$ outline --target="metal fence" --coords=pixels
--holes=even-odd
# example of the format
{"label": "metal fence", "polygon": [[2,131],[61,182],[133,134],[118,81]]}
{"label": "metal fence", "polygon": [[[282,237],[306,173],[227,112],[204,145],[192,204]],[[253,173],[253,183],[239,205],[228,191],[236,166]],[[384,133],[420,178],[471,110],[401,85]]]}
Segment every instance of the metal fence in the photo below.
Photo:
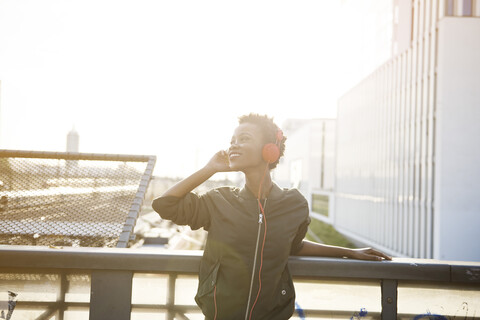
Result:
{"label": "metal fence", "polygon": [[66,246],[89,247],[126,247],[128,242],[133,235],[133,229],[140,210],[147,187],[152,175],[155,157],[149,156],[94,154],[0,150],[0,244],[22,245]]}
{"label": "metal fence", "polygon": [[[54,249],[42,247],[10,246],[0,246],[0,292],[7,300],[7,291],[14,293],[16,301],[12,319],[65,319],[117,320],[128,319],[203,319],[199,309],[194,303],[193,298],[198,282],[196,278],[202,251],[137,250],[113,248],[72,248]],[[291,257],[289,263],[297,293],[297,309],[292,319],[352,319],[357,320],[384,319],[431,319],[444,320],[480,318],[480,262],[453,262],[416,259],[397,259],[379,262],[308,257]]]}

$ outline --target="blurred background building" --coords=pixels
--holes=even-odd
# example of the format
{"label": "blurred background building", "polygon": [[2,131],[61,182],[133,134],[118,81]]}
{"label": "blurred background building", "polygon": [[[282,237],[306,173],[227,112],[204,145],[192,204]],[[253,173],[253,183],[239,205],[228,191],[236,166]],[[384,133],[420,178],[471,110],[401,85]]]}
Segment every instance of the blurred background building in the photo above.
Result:
{"label": "blurred background building", "polygon": [[[275,175],[276,179],[286,185],[297,187],[306,195],[314,212],[320,200],[329,211],[319,218],[330,223],[343,234],[360,244],[374,246],[396,256],[450,260],[480,261],[480,247],[476,239],[480,221],[480,200],[477,193],[480,188],[480,126],[480,60],[480,0],[410,1],[372,1],[370,7],[356,5],[354,1],[343,1],[345,12],[356,12],[360,28],[377,28],[380,35],[375,43],[370,43],[370,52],[376,52],[374,61],[359,48],[358,63],[374,67],[363,79],[339,99],[337,121],[314,120],[301,122],[297,120],[285,123],[289,146],[289,150]],[[332,147],[327,141],[335,141],[335,163],[329,163]],[[328,176],[333,167],[335,180]],[[366,71],[358,70],[357,75]]]}
{"label": "blurred background building", "polygon": [[79,151],[79,135],[73,126],[72,130],[67,134],[66,152],[73,152],[78,153]]}
{"label": "blurred background building", "polygon": [[312,214],[319,219],[328,219],[328,213],[333,211],[333,196],[335,177],[335,119],[291,119],[282,124],[282,128],[287,138],[287,145],[286,152],[277,169],[273,171],[274,177],[276,182],[285,187],[294,187],[299,189],[309,202]]}

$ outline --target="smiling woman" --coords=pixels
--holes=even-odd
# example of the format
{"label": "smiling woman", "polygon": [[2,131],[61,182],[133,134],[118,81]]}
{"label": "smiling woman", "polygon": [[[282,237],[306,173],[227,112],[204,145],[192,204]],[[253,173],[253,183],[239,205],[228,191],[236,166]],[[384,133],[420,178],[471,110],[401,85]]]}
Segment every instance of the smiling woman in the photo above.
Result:
{"label": "smiling woman", "polygon": [[[151,204],[161,217],[182,225],[188,225],[193,229],[203,228],[209,232],[199,273],[199,285],[195,299],[207,319],[269,319],[276,320],[289,319],[293,313],[295,305],[295,291],[287,264],[289,255],[307,255],[352,258],[374,260],[390,259],[390,257],[369,248],[353,249],[323,245],[304,240],[310,220],[308,203],[297,189],[282,189],[272,181],[270,173],[284,152],[286,139],[271,118],[263,115],[251,114],[239,118],[239,123],[234,131],[228,151],[218,151],[205,166],[169,189]],[[191,192],[216,172],[241,171],[245,176],[244,188],[220,187],[201,195]],[[276,157],[264,157],[264,147],[272,145],[279,149]]]}

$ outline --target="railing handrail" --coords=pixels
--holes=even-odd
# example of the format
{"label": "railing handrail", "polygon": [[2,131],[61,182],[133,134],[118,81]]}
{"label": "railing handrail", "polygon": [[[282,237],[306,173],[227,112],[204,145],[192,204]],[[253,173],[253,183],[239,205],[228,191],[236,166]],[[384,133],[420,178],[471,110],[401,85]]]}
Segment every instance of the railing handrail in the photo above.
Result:
{"label": "railing handrail", "polygon": [[[0,268],[33,268],[40,269],[45,268],[101,270],[126,270],[136,272],[179,273],[193,274],[198,272],[202,251],[192,250],[184,251],[156,249],[89,248],[78,248],[70,247],[56,248],[33,246],[0,246]],[[384,279],[414,281],[452,282],[480,284],[480,262],[445,261],[425,259],[396,258],[392,261],[366,261],[318,257],[292,256],[289,260],[289,267],[293,277],[326,278]]]}
{"label": "railing handrail", "polygon": [[152,155],[117,154],[90,153],[70,152],[40,151],[17,150],[2,149],[0,152],[0,157],[5,158],[34,158],[53,159],[76,160],[92,160],[115,161],[147,162],[152,160],[156,160],[156,156]]}

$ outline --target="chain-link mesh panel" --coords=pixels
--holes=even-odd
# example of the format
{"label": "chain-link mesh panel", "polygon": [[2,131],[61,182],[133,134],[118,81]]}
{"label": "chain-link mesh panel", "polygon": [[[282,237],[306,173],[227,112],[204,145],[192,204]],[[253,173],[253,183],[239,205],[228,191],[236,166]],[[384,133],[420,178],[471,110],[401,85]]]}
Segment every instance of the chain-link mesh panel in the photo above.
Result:
{"label": "chain-link mesh panel", "polygon": [[146,185],[141,181],[149,181],[153,165],[147,156],[143,162],[137,159],[109,160],[112,156],[103,155],[103,160],[98,156],[90,155],[90,159],[79,154],[71,159],[73,155],[66,153],[52,153],[48,154],[32,152],[26,155],[24,151],[20,158],[11,152],[4,154],[0,153],[0,244],[27,245],[77,246],[86,247],[116,247],[121,233],[132,230],[136,218],[141,205],[138,200],[139,195],[143,201]]}

